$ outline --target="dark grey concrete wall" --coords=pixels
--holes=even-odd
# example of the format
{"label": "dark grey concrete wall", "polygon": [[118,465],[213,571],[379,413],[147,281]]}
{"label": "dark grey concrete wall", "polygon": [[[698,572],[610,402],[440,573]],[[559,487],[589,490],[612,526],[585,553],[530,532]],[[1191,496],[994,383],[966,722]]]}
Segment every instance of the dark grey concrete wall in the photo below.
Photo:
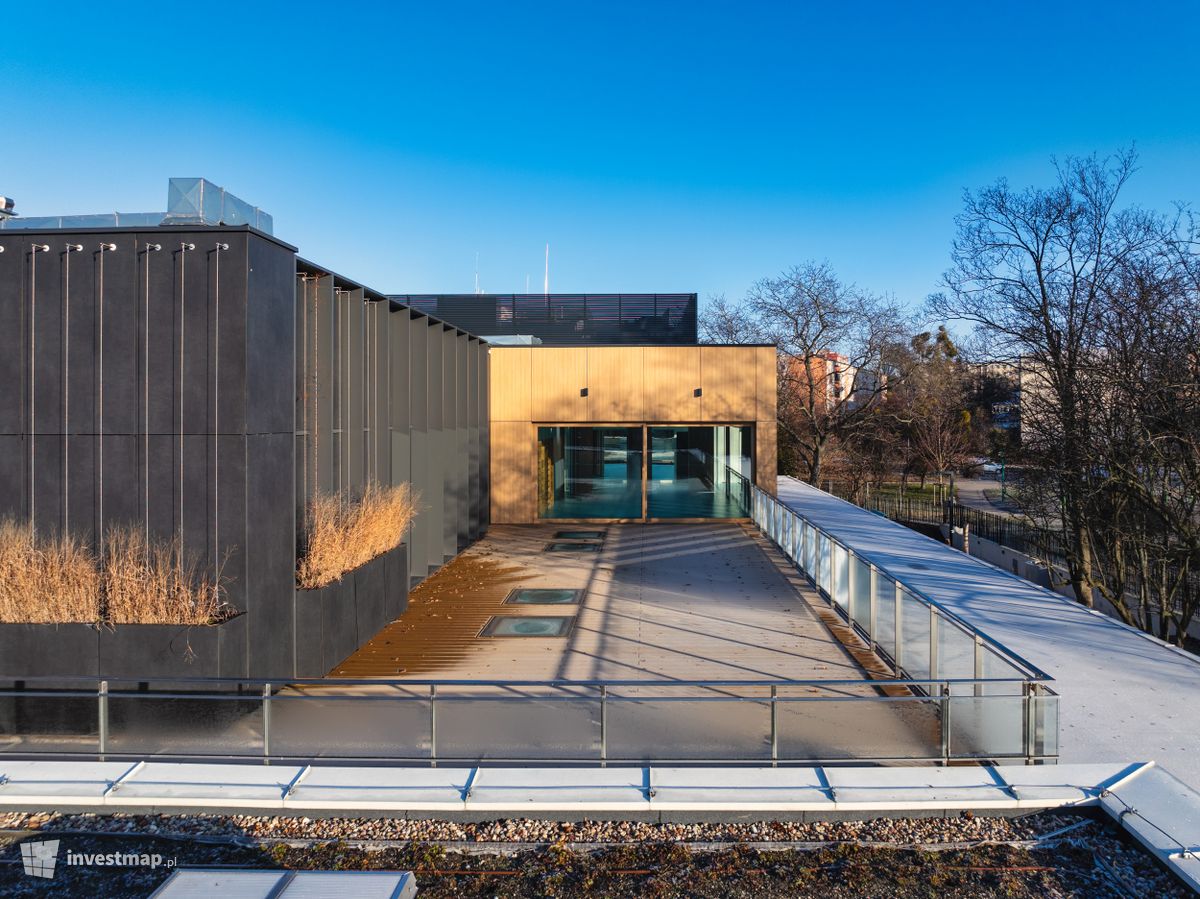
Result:
{"label": "dark grey concrete wall", "polygon": [[478,339],[346,281],[301,263],[295,307],[297,338],[296,372],[297,452],[303,456],[296,482],[296,508],[299,515],[316,491],[355,490],[372,480],[384,485],[411,483],[420,496],[421,511],[408,538],[410,575],[415,584],[485,531],[486,487],[480,476],[486,469],[486,347]]}
{"label": "dark grey concrete wall", "polygon": [[[474,338],[296,258],[294,248],[248,229],[231,228],[0,232],[0,430],[0,513],[31,521],[40,532],[68,531],[99,547],[107,529],[120,525],[144,526],[153,537],[178,536],[201,567],[222,566],[230,602],[241,614],[232,627],[222,626],[220,659],[201,666],[228,676],[286,676],[296,674],[297,611],[294,583],[298,521],[316,492],[412,482],[424,507],[408,538],[407,579],[420,581],[486,527],[486,413],[485,348]],[[398,597],[366,606],[397,609]]]}

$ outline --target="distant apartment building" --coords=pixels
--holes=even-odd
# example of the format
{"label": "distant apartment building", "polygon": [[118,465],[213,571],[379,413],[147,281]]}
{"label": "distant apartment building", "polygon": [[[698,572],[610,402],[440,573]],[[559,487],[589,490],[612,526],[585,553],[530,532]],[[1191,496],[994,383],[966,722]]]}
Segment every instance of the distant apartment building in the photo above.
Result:
{"label": "distant apartment building", "polygon": [[828,351],[814,354],[805,359],[790,357],[785,362],[786,377],[793,389],[807,392],[810,384],[815,392],[814,406],[829,409],[841,404],[859,402],[868,391],[874,392],[874,376],[852,365],[847,357],[837,352]]}
{"label": "distant apartment building", "polygon": [[1022,370],[1021,360],[975,363],[971,365],[972,387],[977,400],[982,404],[994,427],[1007,432],[1019,432],[1021,420]]}

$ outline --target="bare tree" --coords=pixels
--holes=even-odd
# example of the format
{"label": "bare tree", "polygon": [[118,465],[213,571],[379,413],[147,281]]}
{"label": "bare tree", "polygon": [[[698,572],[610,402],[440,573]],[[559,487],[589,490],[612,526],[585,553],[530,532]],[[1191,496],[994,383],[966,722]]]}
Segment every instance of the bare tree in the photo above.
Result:
{"label": "bare tree", "polygon": [[896,408],[893,412],[905,432],[914,457],[923,470],[937,474],[940,486],[945,472],[961,466],[975,447],[976,439],[967,397],[968,378],[957,348],[943,325],[935,334],[923,332],[911,340],[912,359],[909,375],[898,392]]}
{"label": "bare tree", "polygon": [[1110,159],[1068,159],[1058,167],[1058,182],[1049,189],[1012,190],[1003,179],[977,193],[966,192],[952,252],[952,266],[943,279],[945,291],[930,298],[930,312],[944,320],[964,320],[978,325],[1004,356],[1019,356],[1038,383],[1022,400],[1037,399],[1021,412],[1024,449],[1050,478],[1065,535],[1070,580],[1079,601],[1091,605],[1094,562],[1087,507],[1095,466],[1088,452],[1091,424],[1087,375],[1095,367],[1101,308],[1124,263],[1155,244],[1161,234],[1155,217],[1136,210],[1117,210],[1121,190],[1134,171],[1135,155],[1131,150]]}
{"label": "bare tree", "polygon": [[1166,639],[1181,642],[1200,602],[1200,295],[1188,269],[1195,260],[1174,253],[1168,240],[1160,252],[1143,254],[1125,263],[1109,294],[1101,320],[1101,365],[1090,380],[1094,426],[1090,451],[1097,474],[1088,500],[1090,535],[1097,562],[1095,586],[1122,619]]}
{"label": "bare tree", "polygon": [[763,335],[780,348],[779,426],[794,445],[809,483],[819,484],[826,456],[836,444],[852,442],[858,432],[867,427],[877,406],[903,375],[896,363],[897,351],[904,346],[905,322],[897,304],[840,281],[828,263],[808,262],[756,283],[748,294],[745,307]]}
{"label": "bare tree", "polygon": [[700,342],[707,344],[740,344],[766,342],[767,338],[760,326],[745,306],[728,301],[723,293],[708,296],[707,302],[699,317],[698,326]]}

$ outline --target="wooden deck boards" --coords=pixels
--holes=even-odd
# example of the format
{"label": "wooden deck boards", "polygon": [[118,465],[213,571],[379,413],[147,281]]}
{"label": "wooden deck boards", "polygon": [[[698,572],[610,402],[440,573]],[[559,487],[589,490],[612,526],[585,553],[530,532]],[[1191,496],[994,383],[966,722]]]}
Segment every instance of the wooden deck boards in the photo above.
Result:
{"label": "wooden deck boards", "polygon": [[[542,550],[558,528],[550,526],[500,526],[413,591],[408,611],[330,673],[344,677],[405,677],[427,679],[536,680],[667,679],[692,680],[813,679],[867,679],[864,670],[813,611],[800,579],[790,577],[766,542],[738,523],[693,525],[608,525],[602,552],[581,554],[547,553]],[[477,635],[491,616],[496,615],[578,615],[573,630],[567,638],[482,638]],[[585,590],[579,606],[506,606],[503,599],[516,587],[560,587]]]}

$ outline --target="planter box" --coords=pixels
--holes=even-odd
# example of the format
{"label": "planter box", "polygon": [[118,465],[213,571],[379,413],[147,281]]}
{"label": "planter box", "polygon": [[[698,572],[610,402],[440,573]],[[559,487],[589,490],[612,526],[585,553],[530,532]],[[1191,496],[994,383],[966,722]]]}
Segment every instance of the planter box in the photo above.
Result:
{"label": "planter box", "polygon": [[99,633],[99,672],[107,677],[141,679],[153,676],[219,677],[219,626],[195,627],[172,625],[118,625],[113,630],[101,629]]}
{"label": "planter box", "polygon": [[[216,625],[202,626],[126,624],[110,629],[81,624],[0,624],[0,679],[11,680],[39,677],[133,678],[144,679],[239,676],[244,668],[245,624],[243,615]],[[228,667],[221,663],[221,649],[229,652]]]}
{"label": "planter box", "polygon": [[26,677],[69,676],[96,677],[99,672],[99,631],[95,626],[84,624],[26,624],[4,623],[0,625],[0,677],[7,679],[18,679]]}
{"label": "planter box", "polygon": [[294,605],[295,624],[294,677],[321,677],[329,673],[406,609],[408,600],[407,580],[408,546],[401,545],[346,574],[336,582],[316,590],[296,590]]}
{"label": "planter box", "polygon": [[[110,631],[83,624],[0,624],[0,682],[39,677],[127,678],[152,681],[199,677],[245,678],[252,669],[247,640],[248,615],[243,614],[213,626],[154,625],[120,625]],[[294,625],[294,639],[286,670],[271,673],[271,678],[322,677],[407,609],[408,547],[403,544],[342,577],[337,582],[317,590],[294,590],[290,611]],[[66,681],[41,686],[71,686]],[[282,622],[280,632],[287,635],[286,621]]]}
{"label": "planter box", "polygon": [[322,605],[323,615],[322,640],[325,674],[357,649],[357,620],[354,573],[350,572],[334,583],[322,588]]}
{"label": "planter box", "polygon": [[329,668],[324,661],[324,605],[325,587],[313,590],[294,590],[294,638],[293,677],[322,677]]}
{"label": "planter box", "polygon": [[408,547],[405,543],[384,556],[385,562],[386,586],[384,626],[397,619],[407,609],[409,592],[408,555]]}
{"label": "planter box", "polygon": [[354,572],[356,615],[356,640],[355,649],[364,644],[384,626],[387,588],[386,563],[394,550],[363,565]]}

